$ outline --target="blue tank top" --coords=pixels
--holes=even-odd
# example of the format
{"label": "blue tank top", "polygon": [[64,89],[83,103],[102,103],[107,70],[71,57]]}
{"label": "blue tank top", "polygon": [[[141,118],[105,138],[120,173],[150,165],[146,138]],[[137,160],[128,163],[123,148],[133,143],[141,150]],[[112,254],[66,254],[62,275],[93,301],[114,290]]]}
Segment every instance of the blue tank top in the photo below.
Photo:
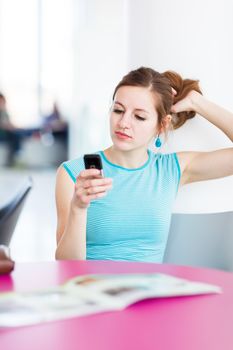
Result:
{"label": "blue tank top", "polygon": [[[113,164],[107,159],[102,151],[96,153],[102,157],[104,176],[113,178],[113,188],[101,199],[93,200],[88,208],[87,217],[87,229],[86,233],[87,249],[87,259],[102,260],[117,260],[151,262],[162,262],[168,236],[172,209],[176,195],[180,179],[180,169],[176,153],[168,154],[155,154],[148,149],[148,160],[142,167],[134,169],[129,169]],[[80,171],[84,169],[83,157],[68,161],[62,164],[74,182]]]}

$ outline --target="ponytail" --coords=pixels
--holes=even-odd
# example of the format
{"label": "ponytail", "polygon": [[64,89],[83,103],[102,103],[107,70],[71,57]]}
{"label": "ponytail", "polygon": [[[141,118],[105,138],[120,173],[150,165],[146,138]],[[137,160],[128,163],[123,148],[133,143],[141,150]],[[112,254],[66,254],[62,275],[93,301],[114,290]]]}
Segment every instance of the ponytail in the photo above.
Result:
{"label": "ponytail", "polygon": [[[181,76],[177,73],[173,71],[167,71],[161,74],[168,79],[172,88],[178,93],[174,96],[173,103],[174,104],[175,104],[181,100],[186,97],[191,90],[194,90],[202,94],[202,93],[199,86],[199,81],[197,80],[185,79],[183,80]],[[174,129],[176,129],[182,126],[186,121],[187,120],[192,118],[195,116],[196,112],[192,111],[184,111],[182,112],[176,113],[172,113],[172,125]]]}

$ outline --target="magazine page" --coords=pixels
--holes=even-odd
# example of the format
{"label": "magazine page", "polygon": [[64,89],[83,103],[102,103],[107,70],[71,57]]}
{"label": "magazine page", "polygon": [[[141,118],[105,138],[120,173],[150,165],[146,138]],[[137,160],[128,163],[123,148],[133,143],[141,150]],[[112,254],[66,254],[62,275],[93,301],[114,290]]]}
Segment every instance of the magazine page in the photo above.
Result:
{"label": "magazine page", "polygon": [[5,293],[0,293],[0,327],[12,327],[29,325],[56,320],[108,311],[119,310],[124,308],[131,304],[144,299],[178,296],[206,294],[213,293],[221,293],[221,288],[217,286],[208,284],[190,281],[163,274],[153,273],[155,274],[117,274],[105,275],[103,274],[78,276],[69,280],[64,284],[55,288],[19,293],[15,292]]}
{"label": "magazine page", "polygon": [[52,289],[20,293],[0,293],[0,327],[13,327],[30,325],[55,320],[59,320],[67,318],[92,314],[99,312],[108,311],[110,307],[107,307],[98,300],[98,296],[93,296],[89,297],[86,292],[86,291],[81,288],[74,288],[68,289],[62,286]]}
{"label": "magazine page", "polygon": [[152,274],[129,274],[93,275],[79,276],[68,281],[65,287],[73,289],[76,286],[82,286],[88,293],[90,295],[102,295],[102,301],[107,306],[118,309],[124,308],[131,304],[144,299],[155,298],[195,295],[217,293],[221,293],[221,288],[215,285],[191,281],[175,277],[167,274],[154,273]]}

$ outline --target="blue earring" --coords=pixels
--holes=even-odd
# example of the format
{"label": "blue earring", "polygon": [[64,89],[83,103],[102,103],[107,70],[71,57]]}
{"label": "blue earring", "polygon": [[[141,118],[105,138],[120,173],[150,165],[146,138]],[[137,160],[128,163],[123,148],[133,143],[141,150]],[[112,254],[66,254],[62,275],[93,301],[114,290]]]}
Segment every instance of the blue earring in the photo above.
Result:
{"label": "blue earring", "polygon": [[156,137],[155,145],[157,148],[161,147],[162,144],[160,139],[159,134],[157,138]]}

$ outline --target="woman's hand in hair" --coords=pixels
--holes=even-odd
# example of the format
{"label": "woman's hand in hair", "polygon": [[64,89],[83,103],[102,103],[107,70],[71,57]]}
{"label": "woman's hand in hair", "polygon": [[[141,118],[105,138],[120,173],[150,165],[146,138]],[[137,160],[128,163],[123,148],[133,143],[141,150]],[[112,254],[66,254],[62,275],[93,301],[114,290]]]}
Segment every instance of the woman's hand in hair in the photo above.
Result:
{"label": "woman's hand in hair", "polygon": [[195,101],[200,98],[203,98],[201,94],[194,90],[193,90],[189,92],[186,97],[181,100],[172,106],[171,111],[173,113],[177,113],[189,111],[193,111],[196,112],[195,105]]}
{"label": "woman's hand in hair", "polygon": [[172,94],[174,98],[177,94],[177,91],[173,88],[172,89]]}

